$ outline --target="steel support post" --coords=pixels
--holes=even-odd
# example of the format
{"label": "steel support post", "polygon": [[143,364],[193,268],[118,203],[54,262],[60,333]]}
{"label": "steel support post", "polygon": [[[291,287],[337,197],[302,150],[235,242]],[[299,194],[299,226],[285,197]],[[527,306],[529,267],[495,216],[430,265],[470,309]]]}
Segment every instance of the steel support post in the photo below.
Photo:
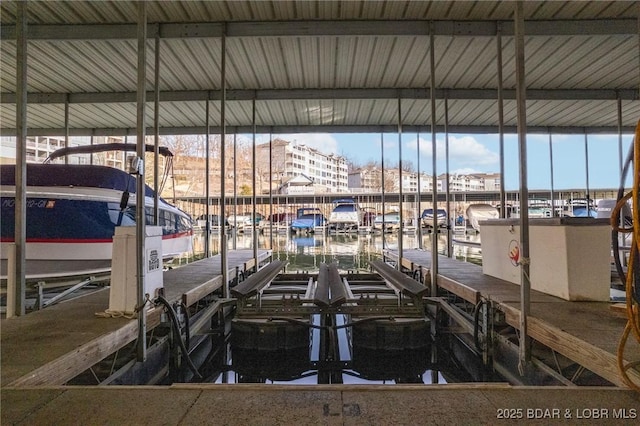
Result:
{"label": "steel support post", "polygon": [[417,237],[418,241],[418,247],[421,251],[423,248],[421,218],[421,171],[420,158],[421,154],[420,147],[420,134],[418,130],[416,137],[417,137],[416,143],[417,157],[417,203],[416,232]]}
{"label": "steel support post", "polygon": [[437,219],[437,161],[436,125],[435,72],[435,53],[434,30],[434,22],[430,21],[430,35],[429,39],[430,43],[430,105],[431,121],[430,119],[431,128],[432,150],[432,192],[433,220],[432,224],[433,230],[431,241],[432,260],[431,263],[431,296],[435,297],[437,293],[438,257],[438,239],[437,232],[438,228]]}
{"label": "steel support post", "polygon": [[[237,206],[238,202],[237,193],[237,133],[234,133],[233,138],[233,174],[234,178],[233,197],[234,198],[233,205],[233,209],[234,219],[237,215]],[[233,232],[233,250],[237,250],[237,234],[235,226],[231,232]]]}
{"label": "steel support post", "polygon": [[403,176],[402,169],[403,165],[402,160],[402,115],[401,104],[402,102],[400,97],[398,97],[398,152],[399,164],[398,168],[399,186],[399,217],[400,219],[398,241],[398,262],[397,266],[398,270],[402,270],[403,244],[404,221],[403,206]]}
{"label": "steel support post", "polygon": [[[221,92],[220,119],[220,138],[220,183],[221,205],[220,224],[226,224],[226,172],[226,104],[226,24],[221,39]],[[223,297],[230,298],[229,280],[228,273],[228,256],[227,237],[225,232],[221,232],[221,245],[220,249],[221,267],[221,271],[223,283]]]}
{"label": "steel support post", "polygon": [[549,131],[548,140],[549,148],[550,170],[550,183],[551,187],[550,191],[551,203],[551,216],[554,217],[556,216],[555,209],[555,200],[554,181],[553,152],[552,135]]}
{"label": "steel support post", "polygon": [[448,109],[448,96],[445,96],[444,103],[444,122],[445,144],[446,171],[445,173],[446,179],[445,184],[446,200],[447,222],[447,256],[451,259],[453,250],[453,239],[452,220],[450,198],[451,195],[450,190],[450,154],[449,150],[450,146],[448,126],[449,122]]}
{"label": "steel support post", "polygon": [[[64,110],[64,124],[65,130],[64,128],[65,138],[65,145],[64,143],[65,148],[69,148],[69,110],[70,106],[69,101],[69,96],[67,93],[65,97]],[[65,164],[68,164],[69,158],[68,156],[65,156],[64,159]]]}
{"label": "steel support post", "polygon": [[273,249],[273,225],[272,221],[273,215],[273,190],[272,186],[273,178],[273,154],[272,133],[269,133],[269,198],[270,208],[269,206],[270,221],[269,225],[270,229],[270,237],[269,242],[270,240],[269,246],[272,251]]}
{"label": "steel support post", "polygon": [[528,334],[528,318],[530,311],[530,290],[529,239],[528,191],[527,170],[526,121],[526,100],[524,34],[523,2],[518,0],[515,4],[515,31],[516,77],[517,122],[519,149],[520,179],[520,238],[521,296],[520,333],[519,340],[519,354],[520,372],[523,373],[525,364],[531,360],[530,341]]}
{"label": "steel support post", "polygon": [[590,208],[589,206],[590,194],[589,169],[589,161],[588,140],[588,136],[586,132],[584,134],[584,140],[585,162],[585,176],[586,190],[585,195],[586,193],[587,211],[589,215]]}
{"label": "steel support post", "polygon": [[504,145],[504,105],[503,82],[503,69],[502,46],[502,25],[498,23],[496,36],[497,58],[497,82],[498,122],[500,169],[500,218],[506,218],[506,203],[505,180]]}
{"label": "steel support post", "polygon": [[[145,231],[146,227],[144,161],[136,173],[136,229],[137,251],[137,291],[138,323],[137,360],[141,362],[146,360],[146,312],[144,307],[145,299]],[[146,134],[145,119],[146,93],[146,50],[147,28],[147,3],[140,0],[137,4],[138,19],[137,28],[137,54],[138,58],[137,67],[137,136],[136,147],[137,157],[143,161],[145,157],[145,138]]]}
{"label": "steel support post", "polygon": [[14,234],[15,250],[13,274],[16,279],[10,280],[16,290],[8,289],[8,294],[13,294],[12,303],[7,305],[7,318],[12,314],[20,316],[25,314],[26,292],[26,282],[25,278],[26,268],[25,254],[26,244],[26,155],[27,119],[27,17],[28,2],[17,2],[16,45],[16,58],[17,62],[16,77],[16,126],[17,132],[16,151],[15,186],[15,225]]}
{"label": "steel support post", "polygon": [[252,224],[251,228],[252,232],[252,243],[254,262],[255,272],[258,272],[258,243],[257,216],[256,205],[257,201],[256,194],[257,189],[256,182],[256,102],[254,98],[252,102]]}
{"label": "steel support post", "polygon": [[385,244],[385,216],[386,212],[385,189],[385,174],[384,151],[384,134],[382,131],[380,134],[381,160],[381,185],[382,207],[383,220],[382,241],[382,249],[384,254]]}
{"label": "steel support post", "polygon": [[[211,202],[210,193],[210,128],[210,102],[207,98],[205,105],[205,125],[206,129],[205,134],[205,216],[206,220],[205,231],[205,238],[204,243],[205,257],[210,257],[211,251],[210,243],[211,233],[211,213],[210,206]],[[220,228],[220,232],[224,232],[224,224],[219,223]]]}
{"label": "steel support post", "polygon": [[155,41],[154,70],[154,193],[154,225],[159,226],[159,198],[160,200],[159,187],[159,130],[160,92],[159,84],[160,74],[160,41],[159,28],[156,32]]}

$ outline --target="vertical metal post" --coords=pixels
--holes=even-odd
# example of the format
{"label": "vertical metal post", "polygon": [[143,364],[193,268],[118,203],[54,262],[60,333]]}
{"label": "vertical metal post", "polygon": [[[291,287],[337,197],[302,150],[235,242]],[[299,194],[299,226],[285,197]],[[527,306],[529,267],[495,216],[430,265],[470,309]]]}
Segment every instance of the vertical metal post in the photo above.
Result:
{"label": "vertical metal post", "polygon": [[257,217],[256,212],[256,201],[257,203],[256,192],[257,189],[256,184],[256,101],[253,97],[252,104],[252,228],[252,241],[254,261],[255,271],[258,272],[258,242],[257,225],[256,221]]}
{"label": "vertical metal post", "polygon": [[[221,210],[221,222],[223,225],[226,221],[226,190],[225,186],[226,154],[226,85],[226,27],[225,25],[221,39],[221,89],[220,124],[221,134],[220,149],[221,153],[220,156],[221,178],[220,184]],[[221,263],[221,271],[223,283],[223,295],[226,299],[230,297],[228,270],[228,251],[226,233],[222,231],[221,236],[221,245],[220,249]]]}
{"label": "vertical metal post", "polygon": [[589,203],[590,197],[589,171],[589,164],[588,141],[588,135],[585,129],[584,138],[585,161],[586,187],[586,192],[585,196],[587,204],[587,211],[590,215],[590,207]]}
{"label": "vertical metal post", "polygon": [[[146,93],[146,50],[147,28],[147,5],[145,1],[138,1],[137,6],[138,15],[137,32],[138,49],[137,76],[137,140],[136,149],[138,158],[145,159],[145,138],[146,134],[145,119]],[[144,165],[136,177],[136,225],[137,255],[137,306],[141,308],[145,302],[145,236],[146,232],[145,191]],[[137,361],[141,362],[146,360],[146,310],[142,307],[138,315]]]}
{"label": "vertical metal post", "polygon": [[160,33],[158,24],[156,26],[154,68],[154,193],[154,225],[158,226],[160,224],[159,219],[159,201],[160,197],[159,190],[159,136],[159,120],[160,98],[160,89],[159,85],[160,73]]}
{"label": "vertical metal post", "polygon": [[504,147],[504,115],[503,80],[503,69],[502,46],[502,41],[501,37],[502,31],[502,25],[498,22],[497,27],[496,41],[497,43],[497,78],[498,126],[499,133],[500,171],[500,218],[506,218],[506,201],[505,178]]}
{"label": "vertical metal post", "polygon": [[13,304],[15,316],[25,315],[26,291],[26,283],[25,279],[26,267],[25,254],[26,250],[26,188],[27,184],[26,167],[27,109],[27,15],[28,2],[17,2],[16,34],[16,126],[17,132],[16,151],[15,186],[15,222],[14,237],[15,247],[14,266],[13,270],[15,278],[14,282],[15,288]]}
{"label": "vertical metal post", "polygon": [[445,185],[447,220],[447,256],[451,259],[453,250],[453,243],[452,220],[450,198],[450,170],[449,137],[448,126],[449,122],[448,111],[448,93],[444,100],[444,121],[445,143],[446,170],[445,174],[446,178]]}
{"label": "vertical metal post", "polygon": [[[94,144],[94,136],[93,132],[94,132],[92,129],[92,133],[90,137],[90,145],[93,146]],[[90,165],[93,165],[94,159],[93,153],[90,153],[89,157],[90,161]]]}
{"label": "vertical metal post", "polygon": [[[234,155],[233,164],[233,169],[234,183],[233,194],[234,200],[233,205],[233,209],[234,219],[237,215],[237,206],[238,202],[237,195],[237,129],[233,136],[233,157]],[[233,234],[233,250],[237,249],[237,231],[235,228],[232,230]]]}
{"label": "vertical metal post", "polygon": [[433,220],[432,224],[433,230],[431,241],[432,258],[431,263],[431,296],[435,297],[437,293],[438,257],[438,242],[437,233],[438,229],[437,218],[437,168],[436,129],[436,111],[435,88],[435,58],[434,35],[434,24],[432,20],[430,23],[430,98],[432,153],[432,180]]}
{"label": "vertical metal post", "polygon": [[528,334],[528,317],[530,312],[529,247],[528,185],[527,176],[526,118],[525,55],[523,1],[517,1],[515,7],[516,81],[517,117],[517,125],[519,148],[520,178],[520,246],[521,256],[520,260],[521,272],[521,308],[519,346],[519,367],[522,375],[524,369],[524,365],[531,360],[530,341]]}
{"label": "vertical metal post", "polygon": [[551,213],[551,217],[556,217],[555,208],[555,203],[554,180],[553,154],[552,139],[552,135],[549,131],[549,145],[550,167],[550,175],[551,183],[550,181],[551,187],[550,193],[551,201],[551,206],[552,210]]}
{"label": "vertical metal post", "polygon": [[383,219],[382,242],[382,250],[384,255],[385,243],[385,225],[386,227],[385,220],[386,209],[385,198],[385,176],[384,153],[384,134],[381,130],[380,136],[381,158],[381,185],[382,207]]}
{"label": "vertical metal post", "polygon": [[273,153],[272,134],[270,131],[269,138],[269,196],[270,208],[269,206],[270,222],[269,226],[270,228],[270,242],[269,246],[272,251],[273,249],[273,225],[272,221],[273,215],[273,190],[272,186],[273,178],[272,172],[273,164],[272,166],[273,158]]}
{"label": "vertical metal post", "polygon": [[[210,206],[211,202],[210,195],[210,118],[210,104],[209,97],[207,94],[207,99],[205,105],[205,115],[206,113],[205,122],[205,216],[206,220],[204,240],[205,257],[210,257],[211,251],[210,243],[211,233],[211,216]],[[224,224],[219,223],[221,233],[224,232]],[[226,169],[226,166],[222,163],[221,168],[223,174]]]}
{"label": "vertical metal post", "polygon": [[[125,170],[126,170],[127,151],[123,151],[122,154],[122,162],[123,166],[122,169]],[[128,146],[128,135],[125,135],[124,140],[125,147],[127,144]]]}
{"label": "vertical metal post", "polygon": [[618,138],[618,145],[619,167],[620,172],[619,177],[619,181],[622,181],[623,161],[623,152],[622,129],[622,103],[621,98],[618,92],[617,99],[617,116]]}
{"label": "vertical metal post", "polygon": [[[65,98],[64,111],[64,115],[65,137],[65,148],[69,148],[69,107],[70,109],[69,102],[69,94],[66,94]],[[65,156],[64,159],[65,164],[69,164],[69,156]]]}
{"label": "vertical metal post", "polygon": [[418,130],[417,135],[417,173],[417,223],[416,221],[418,243],[418,247],[421,251],[423,248],[422,236],[421,215],[421,175],[420,158],[421,154],[420,149],[420,134]]}
{"label": "vertical metal post", "polygon": [[400,222],[398,240],[398,258],[397,269],[402,271],[403,245],[404,217],[403,212],[403,179],[402,166],[403,168],[402,159],[402,120],[401,101],[401,97],[398,97],[398,155],[399,161],[398,165],[399,187],[399,214]]}

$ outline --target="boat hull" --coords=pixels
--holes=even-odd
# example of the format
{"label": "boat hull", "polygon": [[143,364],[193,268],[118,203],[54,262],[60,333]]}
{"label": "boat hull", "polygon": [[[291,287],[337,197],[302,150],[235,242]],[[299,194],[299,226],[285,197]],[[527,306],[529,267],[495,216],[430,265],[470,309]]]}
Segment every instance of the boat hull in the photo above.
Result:
{"label": "boat hull", "polygon": [[[29,165],[27,171],[28,180],[26,191],[26,243],[25,247],[26,277],[63,276],[108,271],[111,263],[114,232],[117,226],[135,226],[136,212],[136,194],[131,194],[124,209],[120,208],[123,191],[127,190],[111,183],[118,181],[128,183],[127,174],[121,171],[104,167],[97,171],[92,166],[91,187],[83,186],[82,174],[86,175],[87,168],[59,165]],[[159,204],[160,225],[163,231],[162,242],[163,258],[168,259],[192,250],[193,226],[188,214],[161,200]],[[15,228],[15,187],[9,181],[11,174],[3,167],[0,205],[2,217],[0,243],[1,277],[6,278],[10,248],[14,244]],[[148,190],[145,199],[146,221],[149,226],[153,218],[154,201]],[[79,178],[76,185],[72,185],[74,174]],[[99,180],[101,172],[105,179]],[[41,185],[46,181],[48,185]]]}

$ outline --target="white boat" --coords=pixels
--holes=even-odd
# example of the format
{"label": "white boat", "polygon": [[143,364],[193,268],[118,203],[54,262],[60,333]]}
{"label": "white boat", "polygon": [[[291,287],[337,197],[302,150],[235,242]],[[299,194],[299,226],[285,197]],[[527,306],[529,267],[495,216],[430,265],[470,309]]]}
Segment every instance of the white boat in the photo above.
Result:
{"label": "white boat", "polygon": [[329,216],[328,223],[329,227],[336,230],[357,230],[358,226],[363,224],[364,212],[353,199],[340,199],[334,201],[335,206]]}
{"label": "white boat", "polygon": [[499,218],[499,212],[497,208],[492,206],[488,204],[470,204],[466,210],[466,215],[469,223],[475,230],[480,231],[479,221],[491,219],[495,219]]}
{"label": "white boat", "polygon": [[[26,167],[26,239],[25,254],[27,279],[70,276],[110,271],[112,254],[113,238],[116,226],[135,226],[136,214],[136,179],[124,171],[104,166],[80,164],[40,164],[28,163]],[[163,229],[162,244],[163,259],[167,259],[192,250],[193,222],[188,214],[160,198],[159,203],[159,225]],[[0,276],[6,279],[9,248],[14,242],[15,232],[15,165],[0,165],[0,203],[2,219],[0,226]],[[154,191],[145,185],[145,200],[147,224],[152,225],[154,203]],[[95,145],[91,147],[64,148],[61,155],[112,150],[113,147]],[[108,144],[130,149],[135,145]]]}
{"label": "white boat", "polygon": [[[542,199],[530,199],[528,203],[528,218],[548,218],[552,217],[552,209],[551,204],[548,200]],[[516,207],[512,213],[510,217],[515,218],[520,218],[520,207]]]}
{"label": "white boat", "polygon": [[[421,217],[423,227],[433,227],[433,208],[428,208],[423,211]],[[437,209],[436,212],[437,217],[436,220],[439,227],[447,227],[447,213],[445,209]]]}

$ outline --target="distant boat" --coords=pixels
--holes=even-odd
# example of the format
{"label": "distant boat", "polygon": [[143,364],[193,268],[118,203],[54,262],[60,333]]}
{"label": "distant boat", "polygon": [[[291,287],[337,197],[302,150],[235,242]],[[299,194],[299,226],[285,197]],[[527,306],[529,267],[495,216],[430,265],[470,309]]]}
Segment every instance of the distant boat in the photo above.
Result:
{"label": "distant boat", "polygon": [[569,214],[574,217],[591,217],[595,218],[598,217],[598,212],[594,204],[592,199],[580,198],[569,200],[568,206],[569,210]]}
{"label": "distant boat", "polygon": [[329,217],[328,223],[331,228],[344,230],[351,229],[357,229],[363,222],[364,212],[353,199],[340,199],[334,201],[335,206]]}
{"label": "distant boat", "polygon": [[[26,167],[26,242],[25,253],[27,278],[57,277],[110,271],[112,254],[113,238],[116,226],[135,226],[136,216],[136,179],[124,171],[106,166],[80,164],[42,164],[28,163]],[[159,225],[162,229],[162,256],[167,259],[192,250],[193,221],[188,214],[160,198],[159,203]],[[0,229],[1,276],[5,278],[7,274],[8,245],[14,242],[15,228],[15,165],[0,165],[1,222]],[[129,150],[136,145],[107,144],[66,148],[54,152],[50,158],[79,153],[100,152],[116,149]],[[154,191],[145,184],[145,204],[147,224],[152,225],[154,203]],[[150,144],[146,151],[150,151],[154,148]],[[165,155],[173,155],[164,148]]]}
{"label": "distant boat", "polygon": [[[552,209],[551,204],[548,200],[542,199],[530,199],[528,203],[528,218],[548,218],[552,217]],[[510,217],[516,218],[520,218],[520,208],[518,207],[512,212]]]}
{"label": "distant boat", "polygon": [[499,219],[499,212],[497,208],[492,206],[488,204],[470,204],[466,210],[466,215],[469,223],[475,230],[479,231],[480,229],[479,221],[491,219]]}
{"label": "distant boat", "polygon": [[389,212],[389,213],[377,215],[374,220],[374,229],[379,231],[386,232],[391,232],[399,229],[400,223],[400,216],[398,212]]}
{"label": "distant boat", "polygon": [[[433,208],[428,208],[423,211],[421,217],[422,221],[422,225],[428,227],[433,227]],[[442,209],[437,209],[437,216],[436,220],[438,226],[447,226],[447,214],[446,210]]]}
{"label": "distant boat", "polygon": [[294,232],[305,232],[309,233],[314,232],[316,226],[317,227],[326,226],[327,220],[326,219],[319,209],[305,209],[300,215],[291,222],[291,230]]}

